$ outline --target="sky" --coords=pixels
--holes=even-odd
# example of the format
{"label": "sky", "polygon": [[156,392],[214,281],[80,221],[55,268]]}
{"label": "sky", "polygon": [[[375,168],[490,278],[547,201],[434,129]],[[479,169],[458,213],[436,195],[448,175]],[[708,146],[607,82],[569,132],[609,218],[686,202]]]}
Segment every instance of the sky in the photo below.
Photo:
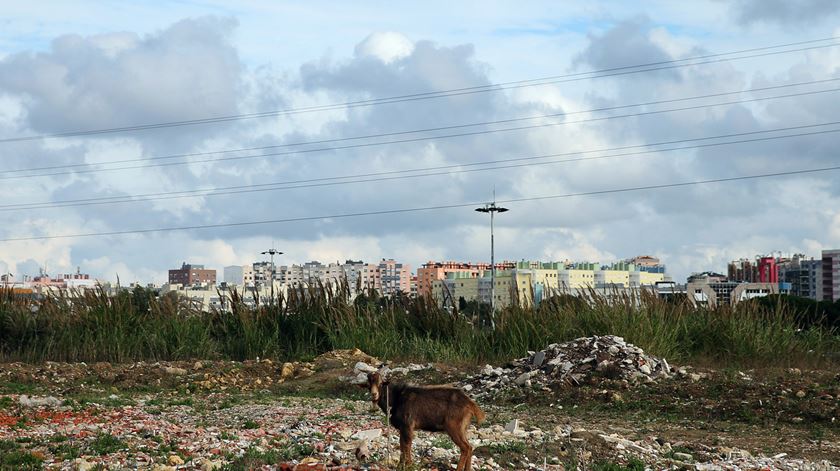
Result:
{"label": "sky", "polygon": [[[534,198],[824,168],[840,165],[837,149],[840,114],[840,39],[701,60],[670,61],[840,36],[840,3],[830,0],[475,2],[377,2],[162,1],[150,2],[76,1],[0,2],[0,240],[0,273],[22,274],[84,272],[107,281],[163,283],[168,270],[186,262],[216,268],[262,260],[261,252],[273,246],[284,252],[281,262],[399,259],[415,267],[429,260],[488,261],[490,221],[470,207],[497,198],[511,209],[495,218],[497,259],[611,262],[643,254],[659,256],[677,281],[699,271],[724,271],[729,260],[771,253],[819,255],[820,250],[840,247],[840,171],[828,171],[627,192],[543,199]],[[594,71],[655,63],[682,64],[644,72],[585,74]],[[171,231],[38,239],[31,238],[210,225],[216,227]],[[217,118],[239,117],[205,123],[110,132],[117,128]],[[365,105],[365,100],[410,95],[415,99]],[[430,98],[422,93],[465,89],[473,92]],[[463,205],[446,209],[405,212],[391,210]],[[663,141],[691,148],[663,151]],[[520,85],[489,89],[485,86],[509,82]],[[62,137],[54,134],[109,130]],[[370,212],[386,214],[335,217]]]}

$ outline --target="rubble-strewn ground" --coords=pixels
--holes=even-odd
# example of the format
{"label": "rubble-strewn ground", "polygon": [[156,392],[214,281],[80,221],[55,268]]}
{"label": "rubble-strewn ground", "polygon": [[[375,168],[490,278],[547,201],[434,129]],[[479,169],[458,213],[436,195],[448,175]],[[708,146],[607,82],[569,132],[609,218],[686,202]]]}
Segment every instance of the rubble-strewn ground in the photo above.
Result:
{"label": "rubble-strewn ground", "polygon": [[[367,401],[365,391],[347,382],[359,361],[375,366],[379,362],[357,351],[333,352],[307,363],[286,364],[267,361],[229,362],[213,361],[167,363],[0,365],[0,468],[5,469],[290,469],[392,468],[398,434],[383,427],[384,415]],[[416,365],[398,371],[418,383],[464,382],[473,386],[488,417],[472,434],[476,469],[789,469],[838,469],[831,463],[840,463],[840,376],[835,372],[779,369],[740,371],[699,370],[675,365],[650,364],[651,374],[643,366],[652,359],[639,352],[612,349],[617,360],[646,376],[629,376],[603,363],[610,358],[600,356],[588,367],[580,367],[589,356],[573,352],[594,346],[585,342],[569,351],[566,346],[552,346],[542,359],[539,351],[508,365],[458,368],[447,365]],[[414,447],[420,469],[447,469],[458,460],[456,449],[445,435],[420,433]],[[505,387],[486,387],[506,376]],[[521,380],[524,371],[542,371]],[[615,339],[602,342],[608,352]],[[539,370],[554,359],[555,368]],[[569,384],[568,371],[579,375]]]}

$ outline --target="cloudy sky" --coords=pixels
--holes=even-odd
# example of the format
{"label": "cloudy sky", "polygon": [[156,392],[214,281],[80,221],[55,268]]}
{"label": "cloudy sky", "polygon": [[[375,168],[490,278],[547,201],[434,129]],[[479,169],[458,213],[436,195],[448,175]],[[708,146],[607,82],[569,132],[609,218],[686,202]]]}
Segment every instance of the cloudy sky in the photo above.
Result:
{"label": "cloudy sky", "polygon": [[[698,60],[670,61],[840,36],[840,4],[832,0],[503,2],[336,2],[202,1],[143,2],[79,1],[1,2],[0,6],[0,240],[217,224],[217,228],[0,242],[0,273],[33,274],[46,264],[51,274],[80,269],[107,280],[163,282],[168,269],[185,261],[217,268],[260,260],[259,252],[273,246],[285,252],[282,261],[398,258],[415,266],[431,259],[484,260],[489,259],[488,220],[468,207],[343,218],[322,216],[480,202],[493,198],[508,200],[840,166],[838,147],[840,113],[840,39]],[[727,260],[777,251],[818,256],[821,249],[840,247],[840,171],[642,191],[505,203],[512,210],[496,219],[498,258],[609,262],[643,253],[660,256],[678,280],[693,271],[724,270]],[[46,138],[50,135],[234,116],[208,123]],[[647,72],[585,74],[590,72],[653,63],[661,65]],[[415,98],[362,106],[324,106],[407,95]],[[689,149],[656,152],[652,144],[673,141]],[[218,227],[225,224],[296,218],[296,222]],[[458,89],[471,91],[442,97],[415,94]],[[519,85],[498,90],[476,87],[518,81]],[[217,196],[194,191],[234,187]],[[276,189],[278,182],[293,182],[297,188]]]}

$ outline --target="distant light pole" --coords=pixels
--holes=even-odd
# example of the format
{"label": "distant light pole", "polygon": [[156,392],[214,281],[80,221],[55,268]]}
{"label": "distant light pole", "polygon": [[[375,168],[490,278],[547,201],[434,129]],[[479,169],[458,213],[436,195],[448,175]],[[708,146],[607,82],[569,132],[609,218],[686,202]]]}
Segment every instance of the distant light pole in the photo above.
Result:
{"label": "distant light pole", "polygon": [[495,329],[495,291],[495,280],[496,270],[494,252],[494,219],[495,213],[501,213],[506,212],[510,209],[502,207],[496,205],[495,198],[495,190],[494,193],[494,201],[474,210],[478,212],[489,213],[490,215],[491,241],[491,328]]}
{"label": "distant light pole", "polygon": [[271,302],[274,303],[274,284],[275,272],[274,255],[281,255],[284,253],[277,250],[272,247],[272,248],[266,251],[261,252],[262,256],[267,254],[270,255],[271,265],[271,278],[270,282],[271,286],[270,290],[271,294]]}

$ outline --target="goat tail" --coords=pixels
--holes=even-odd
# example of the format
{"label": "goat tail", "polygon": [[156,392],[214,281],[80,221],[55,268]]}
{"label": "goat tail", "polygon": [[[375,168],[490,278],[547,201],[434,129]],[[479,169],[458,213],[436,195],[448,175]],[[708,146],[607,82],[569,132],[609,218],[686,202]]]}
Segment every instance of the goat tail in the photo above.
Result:
{"label": "goat tail", "polygon": [[473,401],[470,401],[470,408],[474,418],[479,425],[481,423],[485,420],[486,416],[485,412],[481,410],[477,404]]}

